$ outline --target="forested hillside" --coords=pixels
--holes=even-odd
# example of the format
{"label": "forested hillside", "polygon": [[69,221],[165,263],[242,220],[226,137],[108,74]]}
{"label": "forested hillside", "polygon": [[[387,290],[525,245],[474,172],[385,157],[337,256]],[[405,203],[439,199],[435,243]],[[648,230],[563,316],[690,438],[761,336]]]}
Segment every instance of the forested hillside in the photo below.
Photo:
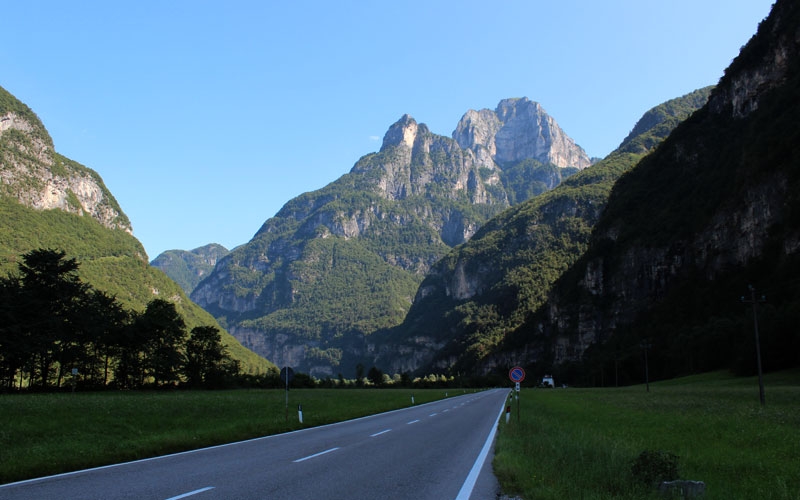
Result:
{"label": "forested hillside", "polygon": [[[131,233],[130,222],[96,172],[56,153],[49,134],[31,109],[0,87],[0,171],[4,179],[0,186],[0,274],[6,275],[16,270],[20,256],[35,249],[57,249],[80,262],[79,277],[95,288],[117,298],[122,306],[141,312],[152,299],[160,298],[173,302],[189,328],[205,325],[219,325],[214,318],[190,300],[177,284],[160,271],[148,265],[146,254],[141,244]],[[223,340],[235,358],[241,360],[243,370],[250,373],[264,372],[274,366],[245,348],[224,331]],[[13,334],[4,330],[4,336]]]}
{"label": "forested hillside", "polygon": [[200,282],[211,273],[217,262],[230,252],[220,244],[209,244],[189,251],[183,250],[170,250],[162,253],[150,262],[152,266],[160,269],[177,283],[188,296]]}

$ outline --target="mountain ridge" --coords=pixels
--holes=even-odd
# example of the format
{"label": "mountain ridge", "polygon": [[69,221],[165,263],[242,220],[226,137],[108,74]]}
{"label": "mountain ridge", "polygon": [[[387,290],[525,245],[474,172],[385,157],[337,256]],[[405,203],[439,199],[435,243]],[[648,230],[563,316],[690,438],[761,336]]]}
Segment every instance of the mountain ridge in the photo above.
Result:
{"label": "mountain ridge", "polygon": [[[292,365],[316,375],[334,375],[340,366],[354,365],[365,356],[364,337],[377,329],[400,323],[425,272],[450,248],[469,239],[486,220],[529,193],[517,185],[525,182],[526,176],[539,174],[553,185],[577,171],[578,167],[559,168],[527,158],[524,163],[499,165],[484,147],[462,148],[454,138],[431,133],[427,126],[405,114],[387,130],[380,151],[363,156],[345,175],[321,189],[295,197],[263,224],[251,241],[230,252],[190,296],[218,318],[245,344],[281,365]],[[575,152],[561,156],[581,158],[580,167],[590,162],[584,151],[571,145]],[[513,101],[543,114],[541,107],[524,98]],[[551,123],[544,115],[526,113],[532,122]],[[549,183],[540,181],[533,189],[547,190]],[[548,126],[540,135],[548,134],[557,127]],[[504,176],[504,168],[515,175]]]}
{"label": "mountain ridge", "polygon": [[527,315],[543,303],[552,284],[585,251],[593,226],[599,218],[615,181],[662,141],[683,120],[707,100],[711,88],[707,87],[661,104],[646,112],[633,128],[639,135],[630,135],[606,158],[572,176],[551,191],[532,198],[499,214],[485,224],[469,242],[455,248],[435,265],[420,285],[412,307],[402,324],[375,337],[373,350],[379,353],[375,363],[394,371],[429,372],[453,370],[469,374],[503,342],[506,333],[522,325]]}

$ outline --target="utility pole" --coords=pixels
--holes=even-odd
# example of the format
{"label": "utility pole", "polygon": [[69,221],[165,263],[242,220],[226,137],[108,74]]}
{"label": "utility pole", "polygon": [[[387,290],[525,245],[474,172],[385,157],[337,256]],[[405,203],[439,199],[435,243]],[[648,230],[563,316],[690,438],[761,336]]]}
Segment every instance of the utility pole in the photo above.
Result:
{"label": "utility pole", "polygon": [[760,403],[762,407],[765,406],[765,393],[763,381],[759,333],[757,315],[757,304],[766,302],[766,298],[762,295],[757,301],[755,294],[755,289],[752,285],[748,285],[748,289],[750,293],[750,299],[745,299],[744,295],[741,298],[742,303],[747,303],[752,305],[753,310],[754,328],[756,348],[757,363],[759,387],[759,391]]}

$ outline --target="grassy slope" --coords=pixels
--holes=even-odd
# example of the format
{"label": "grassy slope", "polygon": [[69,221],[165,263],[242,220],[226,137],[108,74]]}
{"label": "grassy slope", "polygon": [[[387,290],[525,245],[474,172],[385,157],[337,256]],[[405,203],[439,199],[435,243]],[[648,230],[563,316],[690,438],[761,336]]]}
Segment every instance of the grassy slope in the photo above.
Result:
{"label": "grassy slope", "polygon": [[505,492],[531,499],[596,498],[647,498],[653,491],[635,485],[630,465],[643,450],[663,450],[679,456],[680,478],[705,481],[707,499],[796,499],[800,484],[797,465],[800,461],[800,370],[766,375],[767,406],[759,407],[757,380],[750,378],[735,378],[719,372],[652,384],[648,394],[643,386],[602,389],[522,390],[520,422],[501,423],[494,466]]}
{"label": "grassy slope", "polygon": [[[188,299],[180,287],[159,270],[151,266],[144,260],[145,252],[139,241],[125,231],[107,229],[88,216],[80,216],[57,210],[40,211],[28,208],[8,198],[0,198],[0,274],[5,275],[16,270],[19,256],[35,248],[55,248],[64,250],[68,257],[75,258],[80,264],[79,274],[83,281],[116,297],[124,307],[142,312],[147,303],[158,296],[175,302],[189,329],[201,325],[218,325],[213,317]],[[243,370],[248,373],[262,373],[268,370],[277,370],[272,364],[245,348],[224,330],[222,336],[232,355],[241,361]]]}

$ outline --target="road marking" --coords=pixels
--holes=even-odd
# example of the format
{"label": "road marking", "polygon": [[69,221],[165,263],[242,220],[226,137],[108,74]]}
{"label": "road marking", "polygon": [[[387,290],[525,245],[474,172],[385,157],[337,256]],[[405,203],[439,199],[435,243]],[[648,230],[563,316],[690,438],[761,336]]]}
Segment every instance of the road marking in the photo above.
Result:
{"label": "road marking", "polygon": [[444,409],[443,412],[447,412],[450,410],[448,409]]}
{"label": "road marking", "polygon": [[[494,437],[498,426],[497,426],[496,422],[492,427],[491,431],[488,436],[483,447],[476,460],[456,498],[456,500],[468,500],[471,495],[478,477],[488,454],[494,441]],[[501,407],[496,420],[499,420],[505,408],[505,400],[504,403]]]}
{"label": "road marking", "polygon": [[413,420],[409,422],[407,422],[407,425],[413,424],[418,422],[421,420],[417,419],[415,420]]}
{"label": "road marking", "polygon": [[207,491],[208,491],[215,488],[213,487],[207,487],[203,488],[186,493],[166,499],[167,500],[178,500]]}
{"label": "road marking", "polygon": [[[403,412],[410,408],[399,408],[389,411],[360,417],[349,420],[336,422],[315,427],[310,427],[282,433],[274,434],[217,445],[136,460],[111,464],[35,478],[9,483],[0,484],[0,490],[8,488],[17,487],[21,485],[38,483],[56,479],[96,472],[109,469],[128,466],[199,453],[204,453],[213,450],[251,443],[282,438],[290,435],[317,431],[322,428],[339,426],[353,422],[375,418],[379,416]],[[439,400],[421,404],[416,406],[433,405],[441,401]]]}
{"label": "road marking", "polygon": [[370,435],[370,437],[375,437],[389,432],[393,429],[388,429],[381,431],[374,434]]}
{"label": "road marking", "polygon": [[438,415],[438,413],[433,413],[428,416],[431,417]]}
{"label": "road marking", "polygon": [[303,462],[303,461],[307,460],[335,451],[339,449],[339,447],[335,447],[309,456],[298,459],[293,461],[295,463]]}

